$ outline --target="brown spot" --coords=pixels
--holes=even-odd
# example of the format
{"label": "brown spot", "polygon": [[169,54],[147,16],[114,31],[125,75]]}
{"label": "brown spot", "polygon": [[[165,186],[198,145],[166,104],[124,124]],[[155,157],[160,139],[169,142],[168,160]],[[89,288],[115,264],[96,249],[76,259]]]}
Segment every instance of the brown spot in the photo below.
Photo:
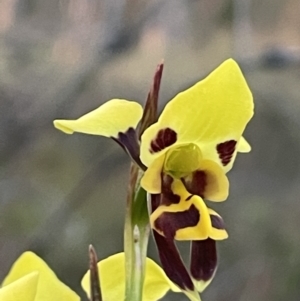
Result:
{"label": "brown spot", "polygon": [[223,220],[220,216],[214,215],[210,215],[211,220],[212,224],[212,228],[213,227],[217,229],[221,230],[225,229],[225,225]]}
{"label": "brown spot", "polygon": [[150,153],[156,153],[175,143],[177,140],[177,133],[173,130],[169,128],[159,130],[156,136],[156,138],[151,141],[150,148]]}
{"label": "brown spot", "polygon": [[233,153],[234,153],[237,142],[238,141],[232,140],[231,140],[218,144],[216,148],[219,155],[219,157],[223,165],[225,166],[230,163]]}
{"label": "brown spot", "polygon": [[192,277],[199,281],[201,280],[206,281],[210,280],[213,276],[217,266],[217,259],[216,242],[209,238],[205,240],[192,241],[190,270]]}
{"label": "brown spot", "polygon": [[162,189],[161,200],[160,204],[168,206],[172,204],[178,204],[180,201],[180,196],[175,194],[174,193],[171,188],[171,186],[174,180],[172,177],[166,174],[162,174]]}
{"label": "brown spot", "polygon": [[155,221],[154,225],[157,230],[163,232],[164,236],[168,238],[174,238],[177,230],[189,227],[192,227],[197,225],[200,219],[200,214],[196,207],[192,204],[189,209],[185,211],[179,212],[165,212],[160,215]]}
{"label": "brown spot", "polygon": [[200,197],[204,198],[204,194],[207,183],[207,176],[205,172],[200,170],[197,170],[187,177],[181,179],[186,188],[189,193],[200,196]]}
{"label": "brown spot", "polygon": [[161,194],[150,194],[151,206],[151,213],[155,211],[159,206],[161,201]]}
{"label": "brown spot", "polygon": [[186,198],[186,201],[189,201],[193,196],[194,195],[190,195],[190,196]]}

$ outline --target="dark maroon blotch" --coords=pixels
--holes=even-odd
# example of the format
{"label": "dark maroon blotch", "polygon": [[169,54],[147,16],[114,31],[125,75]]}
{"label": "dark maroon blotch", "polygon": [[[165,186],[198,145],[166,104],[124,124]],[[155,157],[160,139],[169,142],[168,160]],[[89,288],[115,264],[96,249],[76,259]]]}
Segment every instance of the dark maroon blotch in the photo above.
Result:
{"label": "dark maroon blotch", "polygon": [[198,170],[194,172],[190,176],[181,179],[185,187],[189,193],[200,196],[200,197],[204,198],[204,194],[207,183],[207,176],[205,172],[200,170]]}
{"label": "dark maroon blotch", "polygon": [[173,130],[169,128],[159,130],[156,136],[156,138],[151,141],[150,146],[150,153],[156,153],[175,143],[177,140],[177,133]]}
{"label": "dark maroon blotch", "polygon": [[192,243],[190,268],[191,274],[196,280],[201,281],[199,280],[207,281],[212,278],[216,269],[217,265],[217,259],[216,242],[212,239],[209,238],[205,240],[193,241]]}
{"label": "dark maroon blotch", "polygon": [[190,195],[190,196],[186,198],[186,201],[189,201],[193,196],[194,195]]}
{"label": "dark maroon blotch", "polygon": [[162,187],[161,200],[160,204],[168,206],[172,204],[178,204],[180,201],[180,196],[176,194],[172,191],[171,186],[174,180],[172,177],[166,174],[162,174]]}
{"label": "dark maroon blotch", "polygon": [[165,237],[174,239],[177,230],[189,227],[192,227],[197,225],[200,219],[200,215],[198,210],[197,209],[194,205],[191,205],[189,209],[185,211],[179,212],[165,212],[159,216],[155,222],[155,228],[160,231],[163,232]]}
{"label": "dark maroon blotch", "polygon": [[[167,276],[176,284],[181,288],[185,290],[187,289],[194,290],[194,286],[189,274],[183,262],[173,239],[171,238],[166,238],[162,236],[157,232],[153,231],[154,238],[156,243],[159,254],[160,260],[163,268]],[[158,208],[160,200],[160,194],[151,194],[151,213]]]}
{"label": "dark maroon blotch", "polygon": [[189,274],[183,262],[176,246],[173,239],[163,237],[155,231],[153,233],[159,254],[160,260],[163,268],[167,276],[176,284],[182,289],[187,290],[187,289],[192,291],[194,290],[194,286]]}
{"label": "dark maroon blotch", "polygon": [[219,155],[219,157],[223,165],[225,166],[230,163],[232,157],[236,147],[237,141],[233,140],[231,140],[218,144],[216,148]]}
{"label": "dark maroon blotch", "polygon": [[211,220],[212,224],[212,228],[213,227],[217,229],[221,230],[225,229],[225,225],[223,220],[220,216],[214,215],[210,215]]}

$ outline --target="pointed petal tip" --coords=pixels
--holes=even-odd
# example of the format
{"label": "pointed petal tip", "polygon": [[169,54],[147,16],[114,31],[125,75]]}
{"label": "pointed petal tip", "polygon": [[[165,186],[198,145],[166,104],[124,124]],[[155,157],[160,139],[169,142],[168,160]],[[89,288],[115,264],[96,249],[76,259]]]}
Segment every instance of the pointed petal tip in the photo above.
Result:
{"label": "pointed petal tip", "polygon": [[227,59],[222,63],[225,64],[229,64],[233,65],[238,66],[238,64],[233,58],[229,58]]}
{"label": "pointed petal tip", "polygon": [[59,130],[67,134],[73,134],[74,132],[74,130],[73,130],[67,126],[67,125],[69,121],[65,120],[54,120],[53,123],[54,127]]}
{"label": "pointed petal tip", "polygon": [[202,280],[200,281],[194,281],[194,284],[198,292],[201,293],[207,288],[213,279],[215,274],[207,281]]}
{"label": "pointed petal tip", "polygon": [[246,139],[242,136],[239,141],[237,148],[237,151],[242,153],[246,153],[250,152],[252,148],[251,146]]}
{"label": "pointed petal tip", "polygon": [[199,294],[196,290],[192,291],[188,290],[187,291],[183,291],[184,294],[192,301],[201,301],[201,299]]}

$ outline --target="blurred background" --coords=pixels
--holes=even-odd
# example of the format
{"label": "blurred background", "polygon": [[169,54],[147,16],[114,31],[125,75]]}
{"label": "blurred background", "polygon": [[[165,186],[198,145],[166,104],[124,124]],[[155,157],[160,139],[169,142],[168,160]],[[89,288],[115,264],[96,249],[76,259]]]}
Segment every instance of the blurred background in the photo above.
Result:
{"label": "blurred background", "polygon": [[[144,102],[151,84],[156,65],[164,59],[165,64],[160,95],[160,108],[178,92],[188,87],[205,76],[227,58],[232,57],[239,62],[253,92],[256,106],[256,115],[247,128],[245,136],[254,148],[250,154],[238,156],[234,169],[230,173],[231,188],[229,200],[214,207],[224,217],[230,238],[218,244],[220,260],[219,269],[213,282],[202,296],[203,300],[225,301],[300,300],[300,184],[300,131],[300,2],[296,0],[108,0],[0,0],[0,243],[0,280],[4,277],[14,260],[25,250],[33,250],[44,258],[62,280],[78,292],[86,300],[79,283],[88,266],[87,245],[93,243],[100,259],[122,250],[123,242],[122,234],[124,209],[128,176],[129,160],[116,143],[104,138],[79,134],[68,136],[54,129],[52,123],[54,118],[76,118],[112,98],[117,97]],[[184,296],[170,293],[164,300],[186,300]],[[155,247],[151,240],[149,250],[150,257],[157,259]],[[182,243],[179,247],[188,255],[188,244]]]}

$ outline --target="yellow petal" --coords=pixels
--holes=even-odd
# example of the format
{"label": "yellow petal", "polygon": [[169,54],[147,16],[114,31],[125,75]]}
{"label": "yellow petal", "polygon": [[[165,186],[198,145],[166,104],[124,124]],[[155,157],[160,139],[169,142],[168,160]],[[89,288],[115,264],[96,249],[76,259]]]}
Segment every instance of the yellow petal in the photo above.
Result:
{"label": "yellow petal", "polygon": [[0,300],[3,301],[35,301],[39,276],[39,272],[33,272],[1,288],[0,289]]}
{"label": "yellow petal", "polygon": [[120,132],[124,133],[130,128],[136,128],[136,127],[142,116],[143,110],[140,104],[136,102],[119,99],[114,99],[105,103],[96,109],[84,115],[76,120],[55,120],[54,125],[56,128],[68,134],[73,134],[73,132],[78,132],[87,134],[98,135],[117,138]]}
{"label": "yellow petal", "polygon": [[164,162],[165,158],[164,154],[163,156],[158,157],[148,168],[145,172],[141,180],[141,186],[149,193],[153,194],[157,194],[161,192],[161,175]]}
{"label": "yellow petal", "polygon": [[[194,143],[198,145],[202,153],[204,159],[212,160],[223,166],[224,170],[227,172],[231,166],[227,154],[218,153],[217,149],[219,144],[230,142],[237,143],[240,139],[246,125],[253,115],[253,102],[251,93],[243,76],[241,71],[235,61],[229,59],[222,64],[216,69],[206,78],[185,91],[180,93],[166,105],[157,123],[154,124],[145,131],[142,137],[141,148],[141,160],[147,167],[159,156],[166,152],[171,147],[178,146],[183,144]],[[236,150],[234,146],[230,155],[233,160]],[[220,157],[225,156],[224,161]]]}
{"label": "yellow petal", "polygon": [[[108,301],[124,300],[125,292],[125,257],[124,253],[118,253],[107,258],[99,262],[98,266],[100,274],[100,281],[103,300]],[[162,269],[151,259],[147,258],[146,261],[146,272],[143,293],[143,301],[155,301],[163,297],[167,292],[170,289],[176,292],[180,291],[168,278]],[[89,297],[90,291],[90,272],[88,271],[84,276],[81,283],[83,288]]]}
{"label": "yellow petal", "polygon": [[251,151],[251,147],[249,143],[248,143],[244,137],[241,137],[238,144],[237,149],[238,152],[247,153]]}
{"label": "yellow petal", "polygon": [[33,253],[31,252],[25,252],[15,262],[6,278],[4,279],[3,286],[8,285],[29,274],[33,272],[39,272],[38,286],[36,296],[34,301],[51,301],[55,300],[74,301],[78,301],[80,300],[79,296],[68,287],[59,280],[54,273],[43,260]]}
{"label": "yellow petal", "polygon": [[186,296],[192,301],[201,301],[201,299],[199,293],[198,293],[195,291],[183,291]]}
{"label": "yellow petal", "polygon": [[211,201],[223,201],[227,199],[229,192],[229,182],[227,177],[222,168],[216,163],[210,160],[203,160],[201,163],[200,170],[205,172],[206,176],[206,182],[207,184],[205,188],[204,194],[204,198]]}

